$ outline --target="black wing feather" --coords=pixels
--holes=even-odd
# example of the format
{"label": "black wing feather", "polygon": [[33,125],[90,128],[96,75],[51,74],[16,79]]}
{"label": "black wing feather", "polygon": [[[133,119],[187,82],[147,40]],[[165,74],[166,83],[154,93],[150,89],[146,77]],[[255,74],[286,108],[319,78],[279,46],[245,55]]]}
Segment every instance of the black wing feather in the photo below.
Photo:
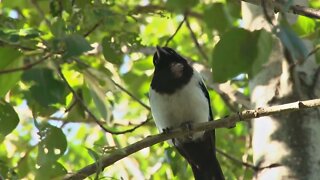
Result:
{"label": "black wing feather", "polygon": [[213,116],[211,106],[210,97],[207,89],[203,81],[200,81],[199,84],[202,91],[207,99],[209,108],[209,121],[213,120]]}

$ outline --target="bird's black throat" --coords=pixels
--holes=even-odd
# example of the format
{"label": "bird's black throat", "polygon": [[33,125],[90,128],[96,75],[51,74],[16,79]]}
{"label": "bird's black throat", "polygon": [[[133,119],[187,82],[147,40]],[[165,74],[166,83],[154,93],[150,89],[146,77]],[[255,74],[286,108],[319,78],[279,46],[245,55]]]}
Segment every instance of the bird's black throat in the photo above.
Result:
{"label": "bird's black throat", "polygon": [[188,65],[184,65],[182,75],[178,78],[174,77],[173,72],[169,69],[171,68],[166,68],[158,70],[156,68],[151,84],[151,88],[155,90],[157,92],[161,94],[172,94],[177,90],[178,90],[188,83],[190,81],[193,74],[193,69]]}
{"label": "bird's black throat", "polygon": [[153,78],[151,84],[151,88],[158,93],[163,94],[173,94],[177,90],[181,88],[188,83],[191,79],[193,74],[193,68],[189,65],[187,60],[181,56],[172,49],[167,47],[157,47],[157,52],[154,54],[153,61],[155,68]]}

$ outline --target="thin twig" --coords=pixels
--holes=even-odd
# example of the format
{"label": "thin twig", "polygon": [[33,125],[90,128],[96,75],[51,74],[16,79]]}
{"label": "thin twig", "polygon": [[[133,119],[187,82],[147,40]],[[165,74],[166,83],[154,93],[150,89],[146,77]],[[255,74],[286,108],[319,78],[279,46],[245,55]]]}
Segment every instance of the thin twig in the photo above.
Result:
{"label": "thin twig", "polygon": [[49,53],[43,57],[39,60],[29,64],[25,65],[21,67],[15,68],[10,69],[0,70],[0,74],[4,74],[11,73],[18,71],[28,70],[29,69],[43,62],[48,59],[48,58],[52,56],[52,53]]}
{"label": "thin twig", "polygon": [[182,21],[181,21],[176,30],[174,33],[174,34],[171,35],[167,40],[165,44],[166,47],[169,43],[175,36],[178,32],[182,26],[186,19],[186,17],[185,15]]}
{"label": "thin twig", "polygon": [[82,99],[71,86],[67,80],[62,72],[60,67],[57,64],[56,66],[57,70],[59,75],[65,83],[75,98],[75,100],[79,102],[80,104],[92,119],[101,127],[104,131],[114,135],[124,134],[125,133],[132,132],[143,125],[149,121],[150,121],[151,117],[149,120],[149,118],[145,121],[144,121],[140,124],[139,124],[132,128],[127,130],[121,131],[114,131],[109,129],[105,127],[104,126],[102,122],[93,114],[85,104],[83,100]]}
{"label": "thin twig", "polygon": [[[157,5],[151,4],[147,4],[149,5],[141,6],[139,5],[137,6],[127,14],[131,15],[140,14],[144,14],[155,13],[157,11],[168,11],[168,9],[164,6]],[[188,14],[189,15],[196,18],[201,19],[203,18],[203,15],[200,13],[193,11],[189,11]]]}
{"label": "thin twig", "polygon": [[[133,99],[136,101],[145,108],[150,111],[151,109],[148,105],[143,102],[133,94],[125,88],[111,79],[109,78],[112,83],[117,87],[128,95]],[[77,59],[75,59],[76,62],[81,65],[87,68],[91,68],[91,66],[86,63],[82,61],[80,61]]]}
{"label": "thin twig", "polygon": [[[149,136],[140,141],[139,141],[124,148],[122,148],[111,154],[103,157],[98,162],[102,166],[98,168],[96,167],[97,162],[93,163],[81,169],[77,172],[73,174],[66,175],[63,179],[83,179],[89,176],[94,173],[100,168],[104,168],[111,165],[120,160],[140,150],[153,145],[170,139],[175,138],[181,137],[191,133],[208,130],[216,128],[226,128],[235,127],[236,123],[258,117],[274,115],[282,113],[286,113],[310,108],[320,107],[320,99],[314,99],[312,100],[302,101],[286,104],[263,108],[259,108],[255,110],[247,110],[214,121],[210,121],[205,123],[201,123],[193,124],[188,131],[183,127],[173,129],[169,132],[163,133],[156,135]],[[259,168],[258,170],[280,166],[282,166],[278,164],[273,164],[267,167]],[[263,120],[263,118],[259,118],[261,119],[256,120]]]}
{"label": "thin twig", "polygon": [[106,128],[104,126],[101,122],[89,109],[85,104],[83,100],[81,98],[71,86],[65,77],[61,70],[61,66],[60,68],[59,65],[56,64],[57,71],[62,80],[64,81],[68,88],[71,92],[75,98],[76,100],[76,101],[80,102],[80,104],[88,114],[104,131],[112,134],[113,132]]}
{"label": "thin twig", "polygon": [[263,15],[264,13],[265,18],[270,25],[274,26],[274,25],[272,21],[274,21],[271,19],[273,19],[270,15],[268,11],[270,11],[270,9],[267,3],[269,3],[269,0],[261,0],[261,6],[263,10]]}
{"label": "thin twig", "polygon": [[111,133],[117,135],[121,134],[130,133],[134,131],[140,127],[144,125],[149,122],[152,118],[150,117],[148,118],[144,121],[139,124],[134,126],[133,128],[121,131],[118,131]]}
{"label": "thin twig", "polygon": [[221,154],[227,158],[233,161],[246,167],[248,167],[254,170],[255,171],[259,169],[259,168],[255,166],[252,164],[245,162],[242,161],[228,154],[217,148],[216,147],[216,151],[220,154]]}
{"label": "thin twig", "polygon": [[4,40],[1,40],[0,38],[0,43],[4,43],[2,44],[0,44],[2,46],[4,44],[8,46],[15,47],[13,48],[18,48],[22,50],[29,51],[34,51],[39,49],[37,48],[35,48],[24,46],[20,44],[11,43]]}
{"label": "thin twig", "polygon": [[203,50],[197,39],[197,38],[191,27],[187,17],[185,17],[185,21],[188,28],[190,32],[191,37],[193,40],[199,52],[203,57],[206,61],[209,61],[209,59],[205,52]]}
{"label": "thin twig", "polygon": [[316,53],[320,48],[320,44],[318,45],[316,45],[314,49],[313,49],[308,53],[307,57],[309,57]]}
{"label": "thin twig", "polygon": [[116,82],[111,79],[111,80],[116,87],[117,87],[128,95],[133,99],[136,101],[145,108],[150,111],[151,109],[148,105],[143,102],[129,91]]}
{"label": "thin twig", "polygon": [[93,26],[85,33],[84,32],[83,36],[86,37],[92,33],[94,31],[101,25],[102,21],[102,19],[100,20]]}
{"label": "thin twig", "polygon": [[[245,141],[245,149],[252,149],[252,135],[250,132],[249,135],[246,136]],[[247,166],[243,167],[243,172],[241,177],[239,177],[239,180],[244,180],[246,176],[247,172],[249,168],[250,167],[245,167]],[[249,154],[249,153],[247,150],[242,156],[242,161],[247,162],[248,162]],[[247,125],[250,127],[248,128],[251,128],[251,124]]]}

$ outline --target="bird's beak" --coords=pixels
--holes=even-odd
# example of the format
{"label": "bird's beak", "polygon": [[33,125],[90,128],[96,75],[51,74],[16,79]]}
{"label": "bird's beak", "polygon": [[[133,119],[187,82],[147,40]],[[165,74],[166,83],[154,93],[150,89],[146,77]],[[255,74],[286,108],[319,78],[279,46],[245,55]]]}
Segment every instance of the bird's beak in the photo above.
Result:
{"label": "bird's beak", "polygon": [[156,46],[156,53],[159,59],[161,56],[162,55],[167,54],[167,51],[164,49],[158,46]]}

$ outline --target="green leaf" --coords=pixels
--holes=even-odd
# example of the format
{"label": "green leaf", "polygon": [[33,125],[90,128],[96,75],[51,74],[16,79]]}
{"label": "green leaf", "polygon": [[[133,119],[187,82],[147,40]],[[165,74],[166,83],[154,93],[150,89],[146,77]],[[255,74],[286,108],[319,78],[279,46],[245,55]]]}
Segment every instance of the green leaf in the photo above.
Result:
{"label": "green leaf", "polygon": [[39,133],[41,137],[40,138],[41,140],[38,146],[38,149],[37,164],[41,166],[48,165],[53,163],[61,157],[65,152],[67,148],[67,141],[66,137],[61,129],[56,127],[49,124],[44,124]]}
{"label": "green leaf", "polygon": [[82,36],[81,35],[73,34],[74,35],[70,35],[65,38],[64,41],[66,47],[66,51],[63,57],[66,58],[68,58],[74,56],[78,56],[85,52],[86,52],[93,49],[90,45],[88,41]]}
{"label": "green leaf", "polygon": [[217,82],[223,82],[241,73],[246,73],[251,70],[251,66],[255,59],[257,55],[257,50],[256,43],[258,38],[257,34],[243,29],[235,28],[223,34],[220,40],[215,47],[212,55],[212,59],[213,79]]}
{"label": "green leaf", "polygon": [[308,55],[308,51],[304,43],[303,42],[295,33],[291,28],[287,22],[283,21],[282,21],[279,26],[275,28],[278,37],[279,37],[282,43],[289,51],[295,60],[302,62],[306,59]]}
{"label": "green leaf", "polygon": [[19,36],[21,37],[32,38],[39,37],[40,35],[40,31],[36,29],[32,28],[26,28],[24,29],[20,29],[19,32]]}
{"label": "green leaf", "polygon": [[[13,68],[21,67],[23,63],[22,62],[21,54],[17,49],[2,47],[4,48],[0,48],[0,55],[1,59],[0,64],[0,70],[12,69]],[[16,84],[20,79],[20,78],[22,71],[16,71],[16,72],[5,74],[0,74],[0,98],[4,97],[9,90],[14,86],[16,85]]]}
{"label": "green leaf", "polygon": [[144,71],[150,70],[154,68],[153,63],[151,56],[147,57],[149,58],[144,59],[140,59],[136,61],[133,61],[132,70],[134,71],[138,71],[144,73],[146,72]]}
{"label": "green leaf", "polygon": [[[165,159],[168,164],[170,164],[171,169],[174,175],[180,174],[184,174],[187,168],[187,164],[180,154],[173,148],[172,147],[168,147],[167,149],[166,147],[164,151],[165,155]],[[183,161],[184,163],[182,163]]]}
{"label": "green leaf", "polygon": [[127,73],[123,76],[123,80],[125,81],[128,86],[129,89],[128,90],[133,93],[136,97],[141,98],[146,95],[144,94],[147,93],[150,87],[149,81],[150,82],[148,78],[151,78],[144,74],[137,74],[130,72],[128,73]]}
{"label": "green leaf", "polygon": [[112,38],[108,37],[104,37],[102,41],[102,50],[104,57],[107,61],[117,65],[120,65],[122,63],[123,57],[123,56],[120,50],[122,50],[121,49],[120,45],[114,42],[113,42]]}
{"label": "green leaf", "polygon": [[[77,100],[73,94],[72,95],[72,100],[70,104],[66,109],[69,109],[68,114],[66,118],[68,120],[74,121],[77,120],[81,121],[85,119],[85,110],[82,105],[81,105],[79,101],[77,101]],[[86,102],[83,98],[83,93],[82,89],[77,89],[76,91],[79,97],[85,102]]]}
{"label": "green leaf", "polygon": [[258,34],[257,45],[257,56],[254,61],[252,65],[252,70],[250,74],[251,75],[255,75],[262,69],[264,64],[268,61],[274,44],[274,40],[271,33],[268,32],[262,29],[254,32]]}
{"label": "green leaf", "polygon": [[66,32],[65,23],[65,22],[62,18],[58,17],[54,19],[53,18],[52,26],[50,28],[52,33],[55,37],[60,38],[64,36]]}
{"label": "green leaf", "polygon": [[89,90],[96,108],[97,108],[100,114],[103,119],[108,119],[107,107],[104,101],[104,97],[106,96],[97,95],[100,93],[95,91],[96,88],[90,86],[90,84],[88,84],[89,86]]}
{"label": "green leaf", "polygon": [[9,168],[7,164],[1,161],[0,162],[0,179],[7,179],[8,178],[7,175],[8,177]]}
{"label": "green leaf", "polygon": [[28,153],[23,157],[21,158],[18,164],[17,170],[18,172],[19,178],[23,178],[24,177],[30,172],[29,157],[29,153]]}
{"label": "green leaf", "polygon": [[309,0],[310,7],[317,8],[319,9],[320,7],[320,1],[316,0]]}
{"label": "green leaf", "polygon": [[224,33],[227,29],[231,27],[231,19],[228,14],[225,5],[221,3],[214,3],[205,9],[204,14],[204,19],[206,23],[209,28],[216,29],[220,33]]}
{"label": "green leaf", "polygon": [[67,174],[67,170],[65,169],[63,165],[57,162],[52,163],[41,166],[38,170],[37,168],[35,179],[36,180],[47,180],[58,179],[62,179],[62,176]]}
{"label": "green leaf", "polygon": [[166,0],[166,5],[168,8],[178,12],[184,12],[184,11],[193,7],[196,6],[199,1],[197,0],[168,0],[167,2]]}
{"label": "green leaf", "polygon": [[12,43],[15,43],[19,41],[20,40],[35,39],[33,38],[39,37],[41,32],[38,30],[34,28],[30,28],[14,29],[8,28],[10,29],[4,28],[0,28],[0,38],[6,41],[8,41]]}
{"label": "green leaf", "polygon": [[316,28],[316,23],[314,19],[303,16],[298,16],[296,23],[292,25],[293,30],[300,36],[306,36],[311,34],[315,32]]}
{"label": "green leaf", "polygon": [[22,79],[25,83],[29,83],[31,86],[27,92],[25,92],[25,97],[27,100],[29,105],[33,111],[37,112],[42,115],[47,115],[57,110],[54,106],[56,104],[65,104],[65,98],[67,94],[67,89],[62,81],[59,81],[54,78],[52,70],[45,68],[37,68],[24,72]]}
{"label": "green leaf", "polygon": [[97,153],[93,150],[89,148],[87,148],[87,150],[89,154],[94,160],[96,164],[96,168],[98,169],[96,172],[95,180],[96,179],[100,179],[98,178],[101,171],[103,170],[101,161],[99,161],[100,156],[99,155],[98,153]]}
{"label": "green leaf", "polygon": [[2,142],[2,141],[5,137],[7,135],[13,131],[15,129],[19,122],[19,118],[13,107],[8,103],[3,100],[0,99],[0,142]]}
{"label": "green leaf", "polygon": [[236,20],[240,19],[241,17],[241,3],[238,2],[233,0],[226,0],[226,4],[228,9],[229,14]]}

